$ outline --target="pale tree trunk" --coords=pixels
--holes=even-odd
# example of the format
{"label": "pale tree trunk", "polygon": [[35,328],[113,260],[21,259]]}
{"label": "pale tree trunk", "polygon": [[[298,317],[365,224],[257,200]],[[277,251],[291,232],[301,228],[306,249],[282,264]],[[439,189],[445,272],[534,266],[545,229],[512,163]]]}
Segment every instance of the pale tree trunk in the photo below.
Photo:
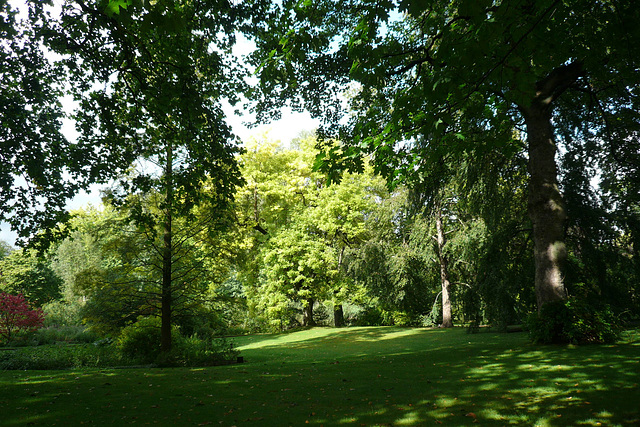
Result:
{"label": "pale tree trunk", "polygon": [[444,252],[446,241],[442,217],[442,212],[439,206],[436,211],[436,230],[437,252],[440,269],[442,296],[442,311],[443,319],[441,327],[446,328],[454,327],[453,326],[450,297],[450,285],[447,256]]}
{"label": "pale tree trunk", "polygon": [[555,155],[557,150],[555,142],[552,121],[552,103],[583,74],[582,63],[576,62],[555,69],[544,79],[536,84],[536,95],[528,106],[519,106],[524,116],[527,130],[529,163],[528,168],[530,176],[528,209],[533,228],[535,271],[535,288],[538,311],[547,303],[566,300],[567,294],[563,279],[563,265],[567,256],[564,238],[564,223],[566,215],[563,199],[558,186],[557,169]]}
{"label": "pale tree trunk", "polygon": [[165,167],[166,203],[163,236],[162,267],[161,306],[161,351],[165,353],[170,351],[172,346],[171,332],[172,312],[172,258],[173,254],[172,239],[172,217],[173,195],[173,152],[171,143],[168,143],[167,150],[167,157]]}

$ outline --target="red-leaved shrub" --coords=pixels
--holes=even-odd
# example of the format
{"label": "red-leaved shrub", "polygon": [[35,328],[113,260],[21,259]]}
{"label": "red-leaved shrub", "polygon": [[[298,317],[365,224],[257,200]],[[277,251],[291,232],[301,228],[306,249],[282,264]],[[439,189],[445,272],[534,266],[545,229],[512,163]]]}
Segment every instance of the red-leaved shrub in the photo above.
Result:
{"label": "red-leaved shrub", "polygon": [[18,331],[24,331],[35,330],[43,326],[44,319],[44,314],[41,308],[34,309],[30,307],[29,303],[22,294],[14,295],[8,294],[4,292],[0,294],[0,337],[4,340],[10,340],[13,334]]}

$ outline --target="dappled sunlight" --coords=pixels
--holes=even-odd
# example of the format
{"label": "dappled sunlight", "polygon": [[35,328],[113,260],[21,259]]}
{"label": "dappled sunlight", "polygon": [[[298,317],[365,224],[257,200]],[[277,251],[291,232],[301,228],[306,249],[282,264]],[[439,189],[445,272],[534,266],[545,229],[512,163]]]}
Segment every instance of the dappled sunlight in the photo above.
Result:
{"label": "dappled sunlight", "polygon": [[27,372],[0,372],[0,410],[7,415],[6,425],[42,424],[60,426],[71,411],[82,411],[96,423],[140,423],[144,414],[145,422],[163,424],[272,425],[275,419],[281,425],[439,425],[532,425],[543,426],[580,425],[639,425],[640,415],[636,402],[640,400],[638,361],[640,357],[635,341],[612,346],[551,346],[537,347],[529,344],[523,334],[484,333],[469,335],[459,328],[450,331],[391,328],[360,328],[335,330],[319,328],[308,331],[260,337],[255,343],[250,336],[238,340],[247,363],[210,368],[96,370],[83,372],[53,371],[35,375]]}

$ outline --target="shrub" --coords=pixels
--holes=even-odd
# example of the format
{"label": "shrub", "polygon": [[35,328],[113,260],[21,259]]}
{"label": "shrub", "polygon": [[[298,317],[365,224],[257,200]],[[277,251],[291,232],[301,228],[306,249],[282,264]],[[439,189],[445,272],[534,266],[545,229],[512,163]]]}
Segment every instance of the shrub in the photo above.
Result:
{"label": "shrub", "polygon": [[161,354],[156,360],[159,365],[164,366],[177,366],[192,367],[213,366],[226,363],[234,360],[238,357],[238,352],[233,346],[231,342],[223,338],[201,338],[196,335],[183,338],[174,344],[171,352],[165,355]]}
{"label": "shrub", "polygon": [[[154,363],[160,354],[161,349],[160,345],[161,341],[161,319],[157,317],[140,317],[138,321],[122,329],[120,334],[116,341],[117,348],[124,356],[132,358],[138,359],[145,363]],[[181,338],[177,327],[172,327],[172,340],[175,345]]]}
{"label": "shrub", "polygon": [[141,318],[135,323],[123,329],[117,340],[117,347],[124,357],[137,360],[142,363],[150,363],[162,366],[208,366],[220,364],[236,358],[237,352],[229,341],[222,338],[202,338],[196,335],[185,337],[181,335],[178,327],[174,326],[172,330],[172,350],[168,353],[161,353],[160,342],[160,319],[153,317]]}
{"label": "shrub", "polygon": [[361,311],[359,312],[356,319],[354,323],[357,326],[380,326],[384,325],[384,321],[383,312],[379,309],[375,307],[366,307]]}
{"label": "shrub", "polygon": [[0,295],[0,338],[10,341],[15,333],[36,330],[42,326],[44,321],[44,315],[41,309],[35,309],[31,308],[29,303],[22,294],[13,295],[2,292]]}
{"label": "shrub", "polygon": [[617,319],[608,306],[597,307],[589,304],[583,300],[572,298],[565,301],[561,301],[545,304],[540,313],[533,313],[527,320],[526,324],[531,340],[536,343],[572,343],[576,344],[591,343],[612,343],[619,339],[622,330]]}
{"label": "shrub", "polygon": [[69,325],[67,326],[50,326],[39,329],[34,335],[32,339],[34,344],[39,345],[54,344],[63,342],[66,343],[92,343],[98,340],[99,336],[94,333],[83,326],[75,325],[76,326]]}
{"label": "shrub", "polygon": [[98,346],[91,344],[83,344],[79,345],[51,345],[19,348],[14,350],[8,350],[0,352],[0,370],[38,370],[71,369],[106,367],[132,365],[136,362],[125,358],[111,346]]}

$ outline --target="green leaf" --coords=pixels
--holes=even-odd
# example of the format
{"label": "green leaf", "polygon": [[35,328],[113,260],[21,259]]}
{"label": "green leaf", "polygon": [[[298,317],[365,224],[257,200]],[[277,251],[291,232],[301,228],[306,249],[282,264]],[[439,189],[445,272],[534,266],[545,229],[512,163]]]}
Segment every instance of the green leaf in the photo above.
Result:
{"label": "green leaf", "polygon": [[120,8],[125,10],[131,5],[131,0],[108,0],[104,7],[104,12],[107,16],[112,17],[120,14]]}

